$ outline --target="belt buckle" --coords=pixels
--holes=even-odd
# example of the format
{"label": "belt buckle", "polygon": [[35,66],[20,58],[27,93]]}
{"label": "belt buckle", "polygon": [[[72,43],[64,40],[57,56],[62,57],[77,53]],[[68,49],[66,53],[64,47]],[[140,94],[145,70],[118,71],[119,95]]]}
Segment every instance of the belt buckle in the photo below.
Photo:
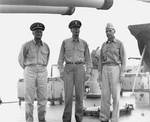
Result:
{"label": "belt buckle", "polygon": [[70,64],[78,64],[78,62],[70,62]]}
{"label": "belt buckle", "polygon": [[82,64],[82,62],[75,62],[75,64]]}
{"label": "belt buckle", "polygon": [[72,62],[72,64],[77,64],[77,62]]}
{"label": "belt buckle", "polygon": [[68,62],[68,64],[82,64],[82,62]]}

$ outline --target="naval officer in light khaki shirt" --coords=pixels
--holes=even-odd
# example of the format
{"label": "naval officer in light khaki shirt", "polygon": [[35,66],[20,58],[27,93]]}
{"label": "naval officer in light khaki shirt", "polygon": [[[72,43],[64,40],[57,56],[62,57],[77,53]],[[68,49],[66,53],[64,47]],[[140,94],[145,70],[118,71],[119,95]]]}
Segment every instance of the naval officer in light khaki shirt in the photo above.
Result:
{"label": "naval officer in light khaki shirt", "polygon": [[119,116],[119,107],[120,89],[120,77],[122,76],[125,69],[126,62],[125,53],[124,47],[122,42],[116,38],[115,39],[114,33],[115,35],[115,29],[111,23],[108,23],[106,27],[106,34],[107,38],[108,38],[106,42],[104,42],[101,48],[100,54],[99,65],[100,78],[102,81],[102,94],[101,107],[101,111],[100,116],[101,122],[109,122],[110,116],[110,99],[112,94],[112,96],[113,104],[112,102],[113,108],[111,122],[118,122]]}
{"label": "naval officer in light khaki shirt", "polygon": [[19,62],[20,66],[24,69],[24,73],[25,91],[25,114],[26,122],[32,122],[34,121],[33,114],[34,105],[35,93],[35,91],[37,95],[38,113],[38,118],[39,122],[46,122],[45,117],[46,112],[47,94],[47,74],[48,76],[47,67],[49,59],[50,51],[49,47],[46,43],[41,40],[42,39],[42,35],[45,28],[45,27],[42,23],[36,22],[38,23],[33,23],[30,27],[31,30],[34,37],[34,39],[25,43],[22,47],[22,48],[19,54]]}

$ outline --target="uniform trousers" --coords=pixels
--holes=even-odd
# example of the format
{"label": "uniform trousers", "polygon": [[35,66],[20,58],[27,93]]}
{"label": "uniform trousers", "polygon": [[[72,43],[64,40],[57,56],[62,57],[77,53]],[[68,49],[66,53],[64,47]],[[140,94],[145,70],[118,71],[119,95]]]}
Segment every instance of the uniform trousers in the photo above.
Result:
{"label": "uniform trousers", "polygon": [[112,106],[113,104],[112,117],[111,122],[118,122],[119,116],[119,107],[120,91],[120,66],[118,65],[112,66],[104,65],[102,71],[102,95],[101,106],[100,119],[103,121],[109,120],[110,118],[110,113],[111,97],[112,94],[112,101],[113,99]]}
{"label": "uniform trousers", "polygon": [[26,122],[33,122],[33,116],[34,102],[36,95],[37,97],[37,104],[38,118],[39,122],[45,122],[45,115],[46,111],[47,97],[47,70],[45,66],[27,66],[24,71],[25,90],[25,112]]}
{"label": "uniform trousers", "polygon": [[72,110],[73,93],[73,90],[75,86],[75,116],[76,122],[81,122],[83,117],[83,99],[84,89],[85,73],[85,69],[83,65],[84,64],[66,64],[64,70],[63,80],[64,80],[65,99],[65,106],[63,114],[63,122],[71,122]]}

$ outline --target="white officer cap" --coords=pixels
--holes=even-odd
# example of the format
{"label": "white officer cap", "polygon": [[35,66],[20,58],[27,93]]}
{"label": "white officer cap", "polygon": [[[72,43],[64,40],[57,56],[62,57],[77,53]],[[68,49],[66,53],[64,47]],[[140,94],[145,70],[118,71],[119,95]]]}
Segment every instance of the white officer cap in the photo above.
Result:
{"label": "white officer cap", "polygon": [[112,23],[107,23],[106,28],[107,29],[114,29],[115,31],[115,29]]}

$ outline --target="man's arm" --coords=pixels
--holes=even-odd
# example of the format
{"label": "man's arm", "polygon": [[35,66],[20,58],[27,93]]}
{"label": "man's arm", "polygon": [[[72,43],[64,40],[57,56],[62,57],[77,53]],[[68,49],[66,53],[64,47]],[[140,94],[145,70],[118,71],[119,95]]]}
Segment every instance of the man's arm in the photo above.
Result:
{"label": "man's arm", "polygon": [[48,51],[47,60],[47,66],[49,62],[50,53],[50,49],[48,45],[47,46]]}
{"label": "man's arm", "polygon": [[25,67],[24,63],[25,57],[25,45],[23,45],[20,52],[18,57],[18,61],[20,65],[24,70]]}
{"label": "man's arm", "polygon": [[65,50],[65,41],[62,42],[64,43],[62,43],[59,55],[58,62],[57,62],[59,70],[60,70],[60,73],[62,73],[64,68],[63,66],[64,60],[65,56],[64,58]]}
{"label": "man's arm", "polygon": [[91,74],[92,66],[92,62],[90,54],[89,48],[87,43],[85,43],[85,60],[86,68],[86,72],[87,74]]}
{"label": "man's arm", "polygon": [[126,56],[124,46],[121,42],[120,48],[120,52],[121,66],[121,73],[122,75],[125,70],[126,64]]}
{"label": "man's arm", "polygon": [[98,78],[98,82],[101,82],[102,80],[102,48],[101,46],[99,57],[99,58],[98,62],[99,60],[98,65],[98,70],[99,74]]}

